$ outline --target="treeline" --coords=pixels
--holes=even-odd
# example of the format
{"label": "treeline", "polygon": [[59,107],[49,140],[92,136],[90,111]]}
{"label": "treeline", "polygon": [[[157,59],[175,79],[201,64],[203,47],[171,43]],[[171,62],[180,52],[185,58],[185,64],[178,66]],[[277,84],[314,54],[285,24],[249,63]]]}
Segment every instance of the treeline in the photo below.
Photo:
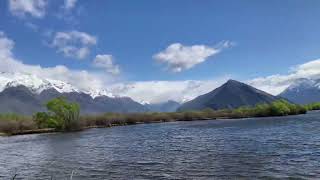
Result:
{"label": "treeline", "polygon": [[235,109],[213,110],[208,108],[201,111],[174,112],[170,113],[130,113],[126,114],[120,113],[107,113],[99,115],[81,116],[80,118],[80,108],[78,104],[70,102],[63,98],[57,98],[50,101],[46,104],[47,112],[41,112],[37,113],[32,117],[21,116],[13,114],[0,115],[0,132],[3,132],[7,134],[17,134],[32,131],[38,132],[38,130],[70,131],[83,129],[93,127],[106,127],[122,125],[127,125],[143,123],[168,122],[173,121],[181,121],[204,120],[223,118],[237,118],[256,117],[281,116],[303,114],[310,110],[320,110],[320,103],[315,103],[303,106],[290,103],[284,100],[279,100],[269,104],[260,104],[254,107],[242,107]]}
{"label": "treeline", "polygon": [[284,116],[291,115],[304,114],[306,113],[308,109],[304,106],[290,103],[287,101],[283,100],[279,100],[273,102],[269,104],[260,104],[254,107],[241,107],[237,109],[234,110],[236,113],[245,117],[257,117],[276,116]]}
{"label": "treeline", "polygon": [[204,120],[214,119],[221,118],[235,118],[258,117],[277,116],[281,116],[303,114],[307,112],[307,109],[303,106],[292,104],[288,102],[283,100],[279,100],[274,102],[270,104],[261,104],[254,107],[242,107],[235,109],[213,110],[209,108],[199,111],[174,112],[170,113],[133,113],[129,114],[111,113],[107,113],[102,115],[90,116],[85,116],[81,117],[82,122],[88,126],[108,126],[121,125],[143,123],[160,122],[181,121]]}

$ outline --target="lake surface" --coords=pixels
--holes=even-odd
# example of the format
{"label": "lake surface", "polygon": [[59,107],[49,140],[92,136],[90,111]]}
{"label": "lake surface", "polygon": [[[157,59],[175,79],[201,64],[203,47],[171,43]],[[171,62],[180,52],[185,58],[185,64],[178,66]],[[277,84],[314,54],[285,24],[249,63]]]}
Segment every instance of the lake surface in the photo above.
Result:
{"label": "lake surface", "polygon": [[220,120],[147,124],[117,127],[102,129],[92,129],[81,132],[15,136],[0,138],[0,179],[7,179],[16,172],[18,174],[17,179],[69,179],[73,171],[73,179],[235,179],[242,179],[253,178],[257,179],[276,178],[293,178],[320,179],[320,112],[312,112],[306,115],[270,118],[259,118],[236,120]]}

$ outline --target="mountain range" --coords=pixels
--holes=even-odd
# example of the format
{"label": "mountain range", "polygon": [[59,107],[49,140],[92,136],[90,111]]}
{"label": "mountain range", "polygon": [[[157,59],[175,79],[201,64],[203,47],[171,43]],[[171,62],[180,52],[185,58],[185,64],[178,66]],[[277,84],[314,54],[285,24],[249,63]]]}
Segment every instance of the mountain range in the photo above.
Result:
{"label": "mountain range", "polygon": [[71,101],[79,103],[82,114],[96,114],[108,112],[119,112],[123,113],[134,112],[168,112],[194,110],[201,110],[206,108],[219,109],[231,109],[243,106],[253,106],[260,103],[269,103],[279,99],[283,98],[295,103],[303,104],[320,101],[320,80],[300,79],[296,81],[278,96],[274,96],[265,92],[243,83],[231,79],[221,86],[208,93],[199,96],[192,100],[182,104],[171,100],[164,102],[151,104],[149,103],[140,103],[135,101],[129,97],[121,97],[113,94],[106,90],[90,89],[79,89],[67,83],[61,81],[41,78],[31,74],[13,73],[0,73],[0,113],[6,113],[11,112],[30,115],[39,111],[45,111],[45,103],[51,99],[62,96]]}

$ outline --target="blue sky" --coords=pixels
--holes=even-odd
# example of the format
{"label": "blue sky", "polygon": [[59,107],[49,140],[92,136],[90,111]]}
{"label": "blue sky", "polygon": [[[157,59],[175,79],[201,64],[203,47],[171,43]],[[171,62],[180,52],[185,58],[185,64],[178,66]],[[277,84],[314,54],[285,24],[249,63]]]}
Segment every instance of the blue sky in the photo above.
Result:
{"label": "blue sky", "polygon": [[[318,20],[320,16],[320,1],[286,0],[280,1],[276,0],[264,1],[241,0],[237,1],[232,0],[220,1],[169,0],[153,1],[144,0],[132,1],[117,0],[111,1],[89,0],[91,1],[77,0],[70,1],[71,5],[67,7],[67,0],[54,1],[46,0],[26,0],[24,5],[19,4],[19,0],[14,4],[8,0],[0,1],[0,29],[8,39],[14,41],[13,53],[15,58],[29,65],[39,65],[44,68],[48,68],[62,65],[71,70],[84,70],[115,81],[127,82],[174,81],[185,81],[189,80],[206,81],[220,80],[231,77],[238,80],[247,81],[279,74],[286,76],[290,75],[290,68],[307,63],[319,57],[320,27]],[[85,33],[96,40],[84,45],[70,43],[75,46],[88,48],[86,53],[79,58],[69,54],[62,52],[65,41],[54,44],[54,40],[59,32],[63,33],[80,32],[73,37],[80,37],[79,33]],[[166,49],[176,42],[181,49],[177,52]],[[109,55],[100,57],[108,60],[103,63],[94,63],[98,55]],[[178,66],[184,66],[178,71],[171,69]],[[193,46],[199,46],[197,50],[187,49]],[[167,56],[156,57],[161,52]],[[30,10],[30,4],[34,6],[41,5]],[[202,48],[209,51],[205,52],[198,52]],[[172,53],[180,57],[169,57]],[[265,83],[253,81],[258,85]],[[171,64],[178,60],[179,64]],[[115,73],[114,68],[119,68]]]}

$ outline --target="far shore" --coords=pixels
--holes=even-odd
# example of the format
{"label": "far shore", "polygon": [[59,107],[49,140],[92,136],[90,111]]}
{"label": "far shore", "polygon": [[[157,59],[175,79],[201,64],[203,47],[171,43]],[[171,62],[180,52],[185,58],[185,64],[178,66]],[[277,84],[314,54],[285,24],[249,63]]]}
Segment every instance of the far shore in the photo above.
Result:
{"label": "far shore", "polygon": [[[133,125],[157,123],[173,122],[184,121],[196,121],[211,120],[215,120],[217,119],[207,118],[201,118],[203,119],[185,120],[178,120],[160,121],[155,121],[143,122],[139,122],[120,124],[111,124],[107,126],[97,126],[99,125],[85,127],[75,131],[72,132],[75,132],[89,129],[98,128],[109,128],[119,126],[126,126]],[[43,129],[25,130],[10,133],[6,133],[0,132],[0,137],[3,136],[11,136],[22,135],[34,134],[38,134],[57,133],[62,133],[65,131],[60,131],[56,130],[53,128],[43,128]],[[218,118],[221,119],[232,119],[230,118]],[[234,119],[240,119],[238,118],[231,118]]]}
{"label": "far shore", "polygon": [[[29,134],[51,133],[58,132],[68,132],[79,131],[92,128],[105,128],[117,126],[121,126],[141,124],[186,121],[196,121],[232,119],[267,117],[272,117],[305,114],[309,111],[320,109],[320,103],[317,103],[303,106],[301,105],[292,104],[284,100],[278,100],[280,101],[275,101],[270,104],[260,104],[253,107],[240,107],[236,109],[229,109],[215,110],[208,108],[202,110],[177,112],[156,112],[134,113],[108,113],[96,115],[79,115],[79,108],[74,112],[70,112],[64,116],[59,116],[54,113],[47,114],[46,112],[40,112],[33,116],[25,116],[14,114],[0,114],[0,136],[5,136]],[[56,101],[61,101],[64,99],[57,99]],[[59,109],[60,105],[56,108]]]}
{"label": "far shore", "polygon": [[[108,124],[107,126],[103,125],[97,125],[84,127],[78,130],[72,132],[77,132],[79,131],[97,128],[110,128],[118,126],[127,126],[131,125],[148,124],[158,123],[175,122],[180,122],[199,121],[218,120],[231,120],[240,119],[257,118],[276,117],[281,117],[292,116],[296,116],[294,115],[288,115],[284,116],[274,116],[254,117],[223,117],[209,118],[191,119],[187,120],[179,119],[174,119],[162,121],[163,120],[157,121],[138,122],[134,122],[122,124]],[[64,131],[60,131],[56,130],[53,128],[44,128],[42,129],[26,130],[14,132],[12,133],[6,133],[0,132],[0,137],[3,136],[14,136],[19,135],[38,134],[58,133],[65,133]],[[298,114],[296,115],[300,115],[302,114]]]}

